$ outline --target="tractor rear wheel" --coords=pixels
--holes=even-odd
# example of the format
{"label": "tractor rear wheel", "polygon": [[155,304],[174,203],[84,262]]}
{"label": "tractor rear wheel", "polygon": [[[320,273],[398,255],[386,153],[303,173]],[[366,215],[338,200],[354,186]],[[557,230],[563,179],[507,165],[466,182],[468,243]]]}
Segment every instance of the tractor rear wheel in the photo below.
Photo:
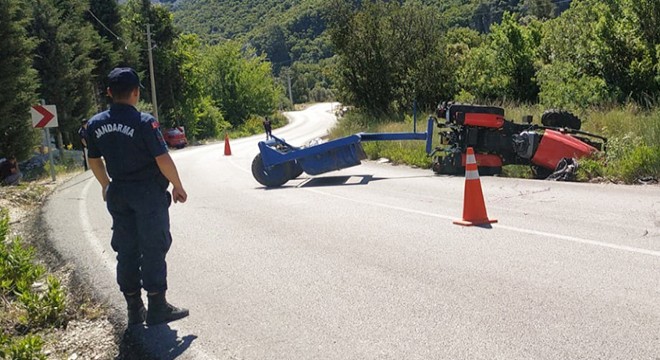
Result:
{"label": "tractor rear wheel", "polygon": [[432,170],[437,174],[442,175],[463,175],[465,171],[463,167],[455,166],[454,162],[455,158],[451,154],[443,157],[438,156],[434,158],[434,162],[432,166]]}
{"label": "tractor rear wheel", "polygon": [[576,130],[580,130],[581,126],[581,120],[576,116],[570,112],[563,110],[551,109],[545,111],[542,115],[541,119],[541,123],[545,126],[551,127],[555,127],[568,128]]}
{"label": "tractor rear wheel", "polygon": [[261,154],[257,154],[253,160],[251,167],[253,177],[261,184],[267,187],[278,187],[290,180],[288,168],[289,168],[288,164],[279,164],[267,169],[264,166]]}

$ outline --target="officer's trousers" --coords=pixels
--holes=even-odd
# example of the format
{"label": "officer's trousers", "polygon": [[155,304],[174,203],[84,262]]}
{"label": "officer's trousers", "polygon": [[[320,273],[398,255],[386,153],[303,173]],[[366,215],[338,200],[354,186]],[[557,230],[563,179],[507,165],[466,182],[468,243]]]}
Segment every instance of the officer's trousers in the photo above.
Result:
{"label": "officer's trousers", "polygon": [[113,219],[113,233],[111,243],[113,250],[117,252],[117,281],[122,292],[131,293],[143,288],[149,292],[161,292],[167,290],[167,272],[166,255],[171,245],[171,238],[168,208],[171,202],[171,194],[154,181],[134,182],[113,181],[108,188],[106,197],[108,209]]}

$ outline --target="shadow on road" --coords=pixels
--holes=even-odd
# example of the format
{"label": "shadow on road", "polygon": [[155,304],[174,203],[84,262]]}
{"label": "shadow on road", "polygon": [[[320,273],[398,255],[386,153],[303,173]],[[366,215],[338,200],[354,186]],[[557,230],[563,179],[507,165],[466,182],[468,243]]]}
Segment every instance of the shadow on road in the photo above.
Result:
{"label": "shadow on road", "polygon": [[436,177],[433,173],[432,175],[391,177],[376,177],[372,175],[354,175],[338,176],[304,177],[291,180],[291,183],[283,186],[275,187],[257,187],[254,189],[260,189],[268,191],[274,191],[288,189],[318,187],[343,186],[366,185],[373,181],[394,180],[420,178],[427,178]]}
{"label": "shadow on road", "polygon": [[372,175],[350,175],[346,176],[338,176],[316,177],[310,178],[305,180],[295,187],[311,187],[334,186],[359,185],[366,185],[371,182],[375,181],[392,180],[419,178],[429,178],[435,176],[433,175],[393,177],[376,177]]}
{"label": "shadow on road", "polygon": [[130,327],[125,331],[120,344],[119,354],[114,360],[132,360],[143,359],[173,360],[183,354],[197,337],[196,335],[186,335],[179,338],[178,331],[170,328],[169,325],[161,325],[152,327],[136,326]]}
{"label": "shadow on road", "polygon": [[315,187],[347,185],[365,185],[374,179],[372,175],[352,175],[350,176],[336,176],[320,177],[310,178],[304,181],[296,187]]}

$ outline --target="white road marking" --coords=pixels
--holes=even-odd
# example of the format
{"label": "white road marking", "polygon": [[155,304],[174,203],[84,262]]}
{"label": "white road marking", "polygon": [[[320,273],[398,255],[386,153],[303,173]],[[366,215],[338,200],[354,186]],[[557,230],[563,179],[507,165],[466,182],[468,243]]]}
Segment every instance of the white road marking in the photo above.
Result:
{"label": "white road marking", "polygon": [[493,224],[493,227],[534,235],[552,237],[557,239],[570,241],[584,244],[597,246],[630,252],[658,257],[660,257],[660,251],[656,251],[647,249],[609,243],[586,239],[570,236],[539,231],[508,226],[500,224]]}
{"label": "white road marking", "polygon": [[229,159],[228,159],[230,164],[239,170],[245,173],[252,175],[252,174],[251,170],[244,169],[244,168],[237,164],[233,161],[233,158],[229,157]]}
{"label": "white road marking", "polygon": [[99,238],[95,234],[90,221],[88,214],[87,201],[90,187],[94,183],[91,178],[84,187],[82,191],[82,199],[79,203],[79,211],[82,230],[92,249],[97,252],[105,269],[112,273],[115,269],[115,258],[108,253],[106,251],[103,247]]}
{"label": "white road marking", "polygon": [[[522,233],[548,237],[587,245],[591,245],[634,253],[653,256],[660,257],[660,251],[646,249],[614,244],[564,235],[546,232],[527,229],[497,224],[492,224],[491,227]],[[364,200],[360,200],[339,195],[332,194],[314,189],[304,188],[304,190],[327,196],[333,197],[348,201],[395,210],[449,220],[455,220],[458,218],[445,215],[412,209]]]}

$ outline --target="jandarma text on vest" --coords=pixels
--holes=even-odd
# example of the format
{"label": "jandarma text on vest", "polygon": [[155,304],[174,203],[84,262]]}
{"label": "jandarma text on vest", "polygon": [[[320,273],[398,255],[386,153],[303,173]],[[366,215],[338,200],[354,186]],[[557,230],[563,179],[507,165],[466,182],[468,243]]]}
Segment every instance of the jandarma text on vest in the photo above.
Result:
{"label": "jandarma text on vest", "polygon": [[134,129],[131,127],[122,124],[118,124],[114,123],[115,124],[107,124],[102,126],[95,130],[95,134],[97,139],[108,133],[113,132],[119,132],[129,137],[133,137],[134,133]]}

